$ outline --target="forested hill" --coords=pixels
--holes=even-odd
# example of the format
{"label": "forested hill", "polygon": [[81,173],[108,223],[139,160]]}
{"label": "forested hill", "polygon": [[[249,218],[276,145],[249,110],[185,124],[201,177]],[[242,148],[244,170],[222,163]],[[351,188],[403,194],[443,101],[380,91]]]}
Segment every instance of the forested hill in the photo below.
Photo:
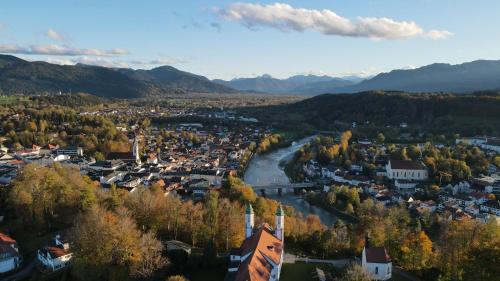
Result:
{"label": "forested hill", "polygon": [[318,96],[292,104],[260,111],[259,119],[267,118],[281,124],[294,124],[292,126],[325,130],[334,128],[340,122],[350,125],[353,121],[359,124],[366,124],[368,120],[371,125],[383,127],[389,126],[398,127],[401,122],[406,122],[411,125],[424,127],[428,129],[438,128],[471,134],[479,133],[500,134],[500,94],[495,92],[468,94],[414,94],[390,92],[365,92],[357,94],[327,94]]}
{"label": "forested hill", "polygon": [[355,85],[333,89],[331,93],[354,93],[363,91],[376,90],[404,91],[409,92],[443,92],[468,93],[476,91],[495,90],[500,90],[500,60],[478,60],[461,64],[453,65],[441,63],[437,63],[414,69],[398,70],[394,70],[387,73],[382,73],[370,79],[361,82]]}
{"label": "forested hill", "polygon": [[191,92],[212,93],[231,93],[236,92],[236,90],[220,84],[212,82],[206,77],[183,71],[182,71],[170,66],[162,66],[149,70],[144,70],[140,69],[136,70],[130,69],[119,69],[119,71],[134,79],[141,81],[153,83],[165,89],[180,89]]}
{"label": "forested hill", "polygon": [[0,94],[40,94],[44,93],[53,94],[58,93],[81,92],[108,98],[134,98],[172,94],[181,94],[187,92],[235,92],[233,90],[210,81],[204,77],[181,71],[171,67],[163,67],[150,70],[128,70],[78,64],[79,65],[60,65],[43,62],[31,62],[7,55],[0,55]]}

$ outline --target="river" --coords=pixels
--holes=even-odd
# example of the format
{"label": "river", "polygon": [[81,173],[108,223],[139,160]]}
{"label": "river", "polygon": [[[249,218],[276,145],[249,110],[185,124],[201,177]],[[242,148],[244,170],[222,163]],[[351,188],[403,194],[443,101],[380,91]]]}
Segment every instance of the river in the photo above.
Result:
{"label": "river", "polygon": [[[252,185],[283,184],[291,183],[280,165],[280,162],[293,156],[294,153],[302,146],[317,136],[311,136],[293,143],[291,146],[277,150],[273,152],[263,155],[255,155],[250,162],[247,168],[244,176],[244,180],[247,184]],[[312,206],[308,203],[300,196],[295,195],[292,193],[283,193],[281,196],[277,194],[266,194],[266,197],[282,202],[285,205],[291,205],[298,211],[304,214],[305,216],[310,214],[317,215],[323,224],[329,226],[333,225],[336,220],[336,217],[330,213],[318,207]]]}

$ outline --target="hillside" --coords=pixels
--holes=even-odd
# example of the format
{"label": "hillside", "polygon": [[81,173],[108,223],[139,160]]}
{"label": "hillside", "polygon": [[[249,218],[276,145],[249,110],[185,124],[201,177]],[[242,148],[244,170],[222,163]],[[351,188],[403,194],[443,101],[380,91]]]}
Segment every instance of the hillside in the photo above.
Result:
{"label": "hillside", "polygon": [[191,92],[212,93],[232,93],[237,91],[231,88],[213,82],[203,76],[197,75],[187,72],[182,71],[170,66],[162,66],[149,70],[118,69],[120,72],[134,79],[141,81],[153,83],[163,88],[180,89]]}
{"label": "hillside", "polygon": [[79,64],[75,65],[60,65],[43,62],[29,62],[13,56],[0,55],[0,94],[26,94],[30,95],[47,93],[51,94],[60,93],[76,93],[81,92],[107,98],[135,98],[173,94],[181,94],[187,92],[204,92],[208,93],[221,92],[235,92],[234,90],[214,83],[204,77],[185,72],[166,66],[148,70],[117,69]]}
{"label": "hillside", "polygon": [[260,120],[268,120],[277,126],[292,130],[299,128],[303,130],[336,130],[340,123],[348,129],[353,121],[363,125],[368,121],[371,127],[387,128],[387,126],[398,127],[401,122],[406,122],[412,126],[424,128],[428,130],[459,132],[468,135],[482,134],[495,135],[500,135],[500,93],[452,94],[415,94],[392,92],[365,92],[356,94],[325,94],[291,104],[272,108],[254,108],[245,113],[256,117]]}
{"label": "hillside", "polygon": [[160,94],[166,93],[168,91],[160,88],[155,85],[133,79],[112,69],[97,66],[77,65],[59,65],[42,62],[28,62],[12,56],[8,56],[0,55],[0,92],[3,94],[27,94],[69,92],[83,92],[92,94],[97,96],[113,98],[137,98],[145,95]]}
{"label": "hillside", "polygon": [[433,64],[416,69],[406,70],[394,70],[388,73],[382,73],[368,80],[363,81],[355,85],[351,86],[332,89],[331,93],[352,93],[371,90],[384,90],[414,92],[449,92],[462,93],[489,90],[496,90],[500,89],[500,61],[484,60],[475,61],[456,65],[444,64]]}

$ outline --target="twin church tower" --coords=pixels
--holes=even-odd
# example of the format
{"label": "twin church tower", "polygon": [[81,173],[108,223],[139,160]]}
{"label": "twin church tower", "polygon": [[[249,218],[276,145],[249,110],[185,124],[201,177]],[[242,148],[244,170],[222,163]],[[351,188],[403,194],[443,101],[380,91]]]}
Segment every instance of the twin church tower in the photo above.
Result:
{"label": "twin church tower", "polygon": [[[277,209],[275,216],[275,223],[274,236],[282,241],[284,240],[284,229],[285,215],[281,203]],[[253,235],[255,227],[254,220],[254,213],[252,205],[248,204],[246,208],[245,219],[245,238],[248,238]]]}

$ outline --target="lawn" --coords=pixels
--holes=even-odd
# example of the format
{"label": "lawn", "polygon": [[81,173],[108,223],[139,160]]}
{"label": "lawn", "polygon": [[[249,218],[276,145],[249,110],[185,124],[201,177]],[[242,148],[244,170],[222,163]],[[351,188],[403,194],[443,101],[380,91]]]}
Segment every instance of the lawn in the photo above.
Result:
{"label": "lawn", "polygon": [[292,264],[283,264],[281,271],[280,280],[293,281],[310,281],[314,280],[312,277],[315,271],[316,267],[318,267],[326,272],[330,272],[334,270],[333,266],[323,264],[313,263],[308,263],[299,262]]}
{"label": "lawn", "polygon": [[206,269],[198,270],[192,273],[187,276],[190,281],[219,281],[224,280],[225,275],[227,271],[227,268],[215,267],[211,269]]}

